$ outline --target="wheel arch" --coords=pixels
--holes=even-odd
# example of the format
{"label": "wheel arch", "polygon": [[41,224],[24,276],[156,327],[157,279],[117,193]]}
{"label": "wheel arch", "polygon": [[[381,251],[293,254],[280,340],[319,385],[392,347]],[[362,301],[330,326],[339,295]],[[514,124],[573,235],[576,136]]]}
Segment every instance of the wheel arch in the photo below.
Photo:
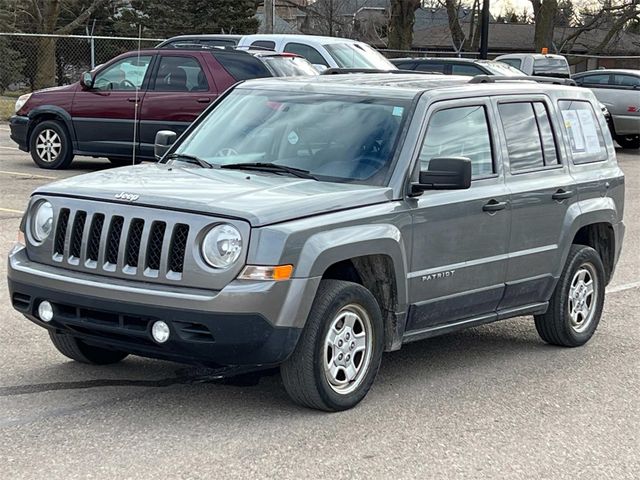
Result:
{"label": "wheel arch", "polygon": [[27,149],[30,150],[31,139],[31,135],[35,127],[40,123],[44,121],[51,120],[58,121],[64,125],[72,141],[72,147],[75,147],[76,141],[76,137],[71,115],[67,111],[60,107],[53,105],[43,105],[35,108],[28,113],[29,123],[27,134]]}

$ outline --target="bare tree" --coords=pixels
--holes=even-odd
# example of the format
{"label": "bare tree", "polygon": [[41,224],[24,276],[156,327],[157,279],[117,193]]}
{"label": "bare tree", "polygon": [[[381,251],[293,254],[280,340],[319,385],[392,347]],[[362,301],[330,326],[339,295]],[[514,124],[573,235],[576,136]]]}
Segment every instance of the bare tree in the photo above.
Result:
{"label": "bare tree", "polygon": [[388,45],[389,49],[407,50],[411,49],[413,41],[413,28],[415,21],[415,12],[421,7],[421,0],[391,0],[388,33]]}

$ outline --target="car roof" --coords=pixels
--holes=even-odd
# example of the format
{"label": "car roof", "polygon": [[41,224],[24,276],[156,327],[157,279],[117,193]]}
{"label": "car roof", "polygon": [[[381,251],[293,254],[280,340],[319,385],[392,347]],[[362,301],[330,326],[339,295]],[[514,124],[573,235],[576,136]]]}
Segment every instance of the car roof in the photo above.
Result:
{"label": "car roof", "polygon": [[530,57],[534,59],[555,58],[559,58],[564,59],[565,57],[561,55],[553,54],[529,53],[518,53],[514,54],[507,54],[496,57],[497,60],[501,59],[512,58],[521,58]]}
{"label": "car roof", "polygon": [[296,91],[319,93],[329,93],[399,97],[410,99],[423,92],[430,91],[453,89],[460,93],[461,97],[473,97],[480,94],[484,95],[516,93],[541,93],[547,91],[581,91],[585,89],[558,85],[542,84],[532,81],[501,80],[497,82],[483,83],[471,82],[468,76],[403,73],[399,74],[387,73],[355,73],[335,75],[320,75],[312,77],[282,77],[247,80],[237,88],[280,90],[289,92]]}
{"label": "car roof", "polygon": [[636,76],[640,76],[640,70],[628,69],[594,69],[596,70],[591,70],[577,73],[572,76],[581,76],[599,74],[618,73],[622,73],[631,75]]}
{"label": "car roof", "polygon": [[172,37],[164,41],[163,43],[171,41],[189,39],[187,40],[202,39],[239,39],[243,37],[243,35],[229,34],[190,34],[188,35],[180,35]]}
{"label": "car roof", "polygon": [[445,62],[451,62],[470,63],[474,63],[478,61],[478,59],[463,58],[453,57],[408,57],[404,58],[399,58],[389,59],[393,62],[398,61],[411,61],[418,62],[422,61]]}
{"label": "car roof", "polygon": [[253,34],[244,36],[241,43],[248,43],[252,41],[263,40],[277,40],[285,37],[287,41],[319,45],[335,43],[364,43],[359,41],[351,39],[339,37],[334,37],[314,35],[284,34]]}

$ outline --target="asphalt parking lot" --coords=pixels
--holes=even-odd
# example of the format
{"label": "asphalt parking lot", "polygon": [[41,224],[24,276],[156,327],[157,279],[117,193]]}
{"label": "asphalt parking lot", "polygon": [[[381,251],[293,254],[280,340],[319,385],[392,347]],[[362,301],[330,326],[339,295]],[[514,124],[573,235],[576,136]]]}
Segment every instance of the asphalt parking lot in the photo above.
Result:
{"label": "asphalt parking lot", "polygon": [[106,160],[78,159],[68,171],[42,171],[9,140],[7,124],[0,124],[0,366],[0,478],[182,478],[186,479],[259,478],[433,478],[640,479],[640,331],[637,312],[640,304],[640,152],[618,150],[618,158],[627,178],[626,211],[627,234],[623,254],[609,292],[600,328],[590,343],[576,350],[547,346],[538,337],[531,318],[506,321],[413,344],[385,356],[378,379],[365,401],[352,411],[329,415],[293,406],[274,374],[232,382],[209,381],[206,370],[133,356],[116,365],[101,368],[76,364],[61,356],[50,343],[45,331],[24,319],[10,307],[6,285],[6,255],[15,239],[21,214],[33,188],[56,179],[110,167]]}

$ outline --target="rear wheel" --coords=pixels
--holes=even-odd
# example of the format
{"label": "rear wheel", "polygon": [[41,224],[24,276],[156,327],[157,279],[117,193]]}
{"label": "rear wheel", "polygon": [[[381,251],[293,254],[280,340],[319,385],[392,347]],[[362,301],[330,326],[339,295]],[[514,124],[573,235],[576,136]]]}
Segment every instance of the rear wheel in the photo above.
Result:
{"label": "rear wheel", "polygon": [[49,169],[66,169],[73,160],[73,148],[70,137],[65,127],[61,122],[53,120],[48,120],[38,123],[34,128],[30,137],[30,152],[33,160],[40,168]]}
{"label": "rear wheel", "polygon": [[281,374],[285,388],[295,402],[306,407],[329,411],[339,411],[351,408],[362,400],[372,385],[378,370],[383,350],[383,320],[377,301],[367,289],[356,283],[334,280],[322,280],[306,324],[293,354],[281,367]]}
{"label": "rear wheel", "polygon": [[636,149],[640,148],[640,135],[629,135],[625,136],[621,135],[616,137],[616,141],[622,148],[627,149]]}
{"label": "rear wheel", "polygon": [[601,317],[604,300],[605,278],[604,268],[599,255],[593,248],[580,245],[572,245],[566,264],[551,299],[548,311],[543,315],[534,316],[536,328],[541,338],[548,343],[561,346],[574,347],[583,345],[590,339],[595,332]]}
{"label": "rear wheel", "polygon": [[111,350],[90,345],[70,335],[52,331],[48,331],[52,342],[58,351],[67,357],[71,359],[82,363],[98,365],[104,365],[116,363],[128,356],[128,353],[116,350]]}

